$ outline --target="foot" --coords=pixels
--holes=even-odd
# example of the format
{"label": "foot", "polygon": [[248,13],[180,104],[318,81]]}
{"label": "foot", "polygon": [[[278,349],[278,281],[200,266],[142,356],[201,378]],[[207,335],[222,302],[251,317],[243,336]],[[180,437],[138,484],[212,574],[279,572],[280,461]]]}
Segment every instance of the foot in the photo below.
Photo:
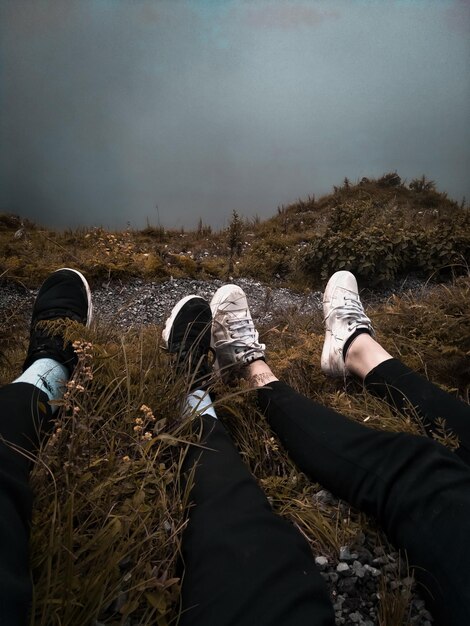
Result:
{"label": "foot", "polygon": [[331,277],[326,287],[323,300],[323,308],[326,331],[324,344],[321,359],[321,368],[324,373],[333,377],[342,377],[350,373],[345,366],[345,357],[351,341],[363,331],[373,336],[374,332],[370,320],[366,315],[359,297],[357,282],[353,274],[347,271],[338,271]]}
{"label": "foot", "polygon": [[214,366],[215,371],[227,379],[237,370],[259,359],[264,359],[265,353],[265,345],[258,342],[259,335],[255,328],[249,309],[245,293],[238,285],[228,284],[217,290],[212,299],[211,306],[213,319],[212,326],[212,347],[215,352],[216,358]]}
{"label": "foot", "polygon": [[163,347],[176,356],[176,366],[178,371],[190,377],[190,390],[205,388],[208,384],[211,372],[208,360],[208,354],[210,350],[212,317],[209,303],[203,298],[193,294],[182,299],[176,304],[167,320],[162,333]]}
{"label": "foot", "polygon": [[63,319],[70,319],[87,326],[91,323],[92,315],[92,304],[90,288],[85,278],[79,271],[67,268],[62,268],[50,274],[39,290],[33,308],[30,333],[30,341],[27,356],[23,366],[23,371],[27,369],[32,363],[41,358],[50,358],[64,365],[71,375],[78,360],[72,345],[65,341],[61,334],[52,334],[39,322]]}

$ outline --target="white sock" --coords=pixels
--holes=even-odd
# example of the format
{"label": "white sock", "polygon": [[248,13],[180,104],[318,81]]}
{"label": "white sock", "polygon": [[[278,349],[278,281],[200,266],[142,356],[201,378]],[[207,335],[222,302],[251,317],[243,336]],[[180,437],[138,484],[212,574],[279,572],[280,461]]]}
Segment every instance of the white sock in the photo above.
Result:
{"label": "white sock", "polygon": [[[62,398],[65,391],[65,385],[69,378],[69,374],[67,368],[56,360],[48,358],[42,358],[33,362],[13,383],[28,383],[35,386],[47,394],[49,400],[58,400]],[[52,406],[52,410],[55,411],[57,407]]]}
{"label": "white sock", "polygon": [[209,415],[218,420],[209,392],[200,389],[197,389],[188,394],[186,400],[184,414],[193,417],[197,415]]}

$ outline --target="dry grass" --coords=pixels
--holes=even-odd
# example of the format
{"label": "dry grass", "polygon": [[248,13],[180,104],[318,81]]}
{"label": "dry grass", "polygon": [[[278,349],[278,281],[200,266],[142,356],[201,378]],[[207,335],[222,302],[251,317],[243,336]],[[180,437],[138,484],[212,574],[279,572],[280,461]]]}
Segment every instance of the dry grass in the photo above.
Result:
{"label": "dry grass", "polygon": [[139,623],[169,624],[178,611],[179,581],[175,574],[187,502],[187,491],[181,488],[178,477],[188,442],[197,439],[190,423],[181,422],[179,410],[184,391],[172,378],[159,348],[159,333],[156,328],[116,337],[99,328],[89,333],[77,374],[68,390],[50,438],[41,452],[33,478],[36,501],[32,535],[33,571],[35,586],[32,624],[91,624],[96,618],[107,624],[119,624],[128,615],[138,616]]}
{"label": "dry grass", "polygon": [[[42,450],[32,479],[36,497],[32,538],[33,570],[35,589],[32,624],[91,624],[96,619],[105,624],[121,624],[128,615],[135,624],[174,624],[179,610],[178,556],[189,496],[177,480],[187,446],[198,439],[190,423],[181,420],[179,407],[185,394],[185,381],[176,381],[166,356],[160,349],[160,329],[155,326],[122,334],[99,325],[80,336],[81,364],[59,412],[52,436]],[[340,545],[351,545],[364,532],[373,543],[384,539],[365,517],[341,503],[326,504],[315,500],[320,485],[311,484],[290,460],[257,410],[252,397],[243,387],[228,389],[218,384],[218,410],[230,430],[244,460],[248,463],[277,512],[289,518],[309,541],[315,554],[324,554],[335,560]],[[450,390],[458,388],[462,397],[469,398],[469,279],[461,279],[454,284],[437,287],[417,300],[408,295],[393,299],[370,312],[381,341],[407,363]],[[411,419],[399,418],[380,401],[364,393],[359,385],[328,380],[318,371],[323,334],[320,315],[305,317],[290,314],[260,331],[269,348],[268,358],[277,374],[303,393],[371,427],[415,432],[420,431]],[[17,321],[17,342],[3,341],[4,357],[0,380],[6,384],[19,369],[27,342],[27,324]],[[395,626],[408,612],[409,596],[401,589],[382,589],[380,626]],[[452,438],[444,433],[443,439],[452,447]],[[72,338],[78,329],[69,328]]]}
{"label": "dry grass", "polygon": [[[110,625],[124,624],[129,615],[131,624],[175,625],[178,614],[180,585],[178,563],[182,531],[186,522],[188,491],[178,480],[187,446],[199,439],[192,423],[181,419],[181,403],[188,382],[175,379],[168,357],[160,349],[160,327],[151,327],[123,334],[99,323],[80,337],[80,367],[57,416],[53,434],[41,450],[32,480],[36,495],[32,539],[32,562],[35,590],[31,624],[73,626],[98,622]],[[50,270],[65,264],[80,267],[90,278],[144,276],[161,279],[169,275],[223,276],[227,268],[225,233],[169,233],[150,228],[142,232],[107,233],[99,229],[55,234],[26,224],[26,234],[16,239],[12,236],[19,224],[4,219],[0,230],[1,270],[10,278],[35,286]],[[228,389],[218,384],[218,411],[230,430],[240,452],[265,491],[275,510],[293,521],[317,553],[336,558],[340,545],[352,545],[364,532],[373,544],[384,539],[364,516],[339,502],[325,503],[315,499],[320,487],[309,482],[290,460],[259,413],[252,397],[243,387]],[[370,311],[381,343],[407,364],[468,401],[470,389],[470,278],[464,277],[423,291],[421,295],[396,297]],[[399,418],[380,401],[365,394],[360,385],[327,380],[318,369],[324,331],[320,313],[309,317],[287,313],[259,331],[268,348],[268,359],[276,374],[304,394],[374,428],[420,432],[410,418]],[[19,372],[27,345],[27,324],[21,312],[11,311],[0,323],[0,383],[6,384]],[[410,598],[404,590],[382,588],[380,626],[396,626],[405,622]],[[301,216],[319,229],[328,205],[319,201],[318,213],[312,213],[316,201],[290,208],[289,217]],[[288,238],[291,224],[282,213],[270,222],[246,225],[246,242],[250,232],[285,230]],[[451,448],[455,443],[451,435],[443,431],[442,441]],[[408,191],[395,190],[408,201]],[[336,194],[349,194],[349,188]],[[197,258],[208,250],[209,256]]]}

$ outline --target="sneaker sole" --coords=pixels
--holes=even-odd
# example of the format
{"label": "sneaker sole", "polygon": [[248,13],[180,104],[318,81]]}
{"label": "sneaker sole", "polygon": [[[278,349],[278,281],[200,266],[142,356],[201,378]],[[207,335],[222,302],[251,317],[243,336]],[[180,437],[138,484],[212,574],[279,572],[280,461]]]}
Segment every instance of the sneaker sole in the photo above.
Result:
{"label": "sneaker sole", "polygon": [[164,328],[162,332],[162,337],[163,345],[164,349],[168,350],[168,344],[173,324],[178,314],[186,303],[190,300],[196,298],[196,299],[205,300],[201,297],[193,294],[185,297],[182,299],[174,306],[170,315],[167,319]]}
{"label": "sneaker sole", "polygon": [[68,267],[63,267],[56,271],[59,271],[65,270],[74,273],[79,276],[85,288],[87,296],[88,308],[87,314],[86,327],[89,327],[92,321],[93,317],[93,307],[91,290],[89,285],[85,277],[82,273],[77,270]]}

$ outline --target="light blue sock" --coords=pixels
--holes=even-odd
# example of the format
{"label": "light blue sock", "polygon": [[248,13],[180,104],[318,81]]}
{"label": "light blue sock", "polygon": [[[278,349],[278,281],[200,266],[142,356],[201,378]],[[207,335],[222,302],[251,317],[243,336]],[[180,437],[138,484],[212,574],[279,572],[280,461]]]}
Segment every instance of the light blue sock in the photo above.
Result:
{"label": "light blue sock", "polygon": [[200,415],[211,415],[214,419],[218,419],[209,393],[201,389],[197,389],[188,394],[186,401],[184,414],[193,417]]}
{"label": "light blue sock", "polygon": [[[33,362],[13,383],[28,383],[35,386],[47,394],[49,400],[58,400],[63,397],[65,390],[65,385],[69,378],[69,374],[67,368],[59,362],[49,358],[42,358]],[[58,408],[53,405],[52,409],[53,413]]]}

